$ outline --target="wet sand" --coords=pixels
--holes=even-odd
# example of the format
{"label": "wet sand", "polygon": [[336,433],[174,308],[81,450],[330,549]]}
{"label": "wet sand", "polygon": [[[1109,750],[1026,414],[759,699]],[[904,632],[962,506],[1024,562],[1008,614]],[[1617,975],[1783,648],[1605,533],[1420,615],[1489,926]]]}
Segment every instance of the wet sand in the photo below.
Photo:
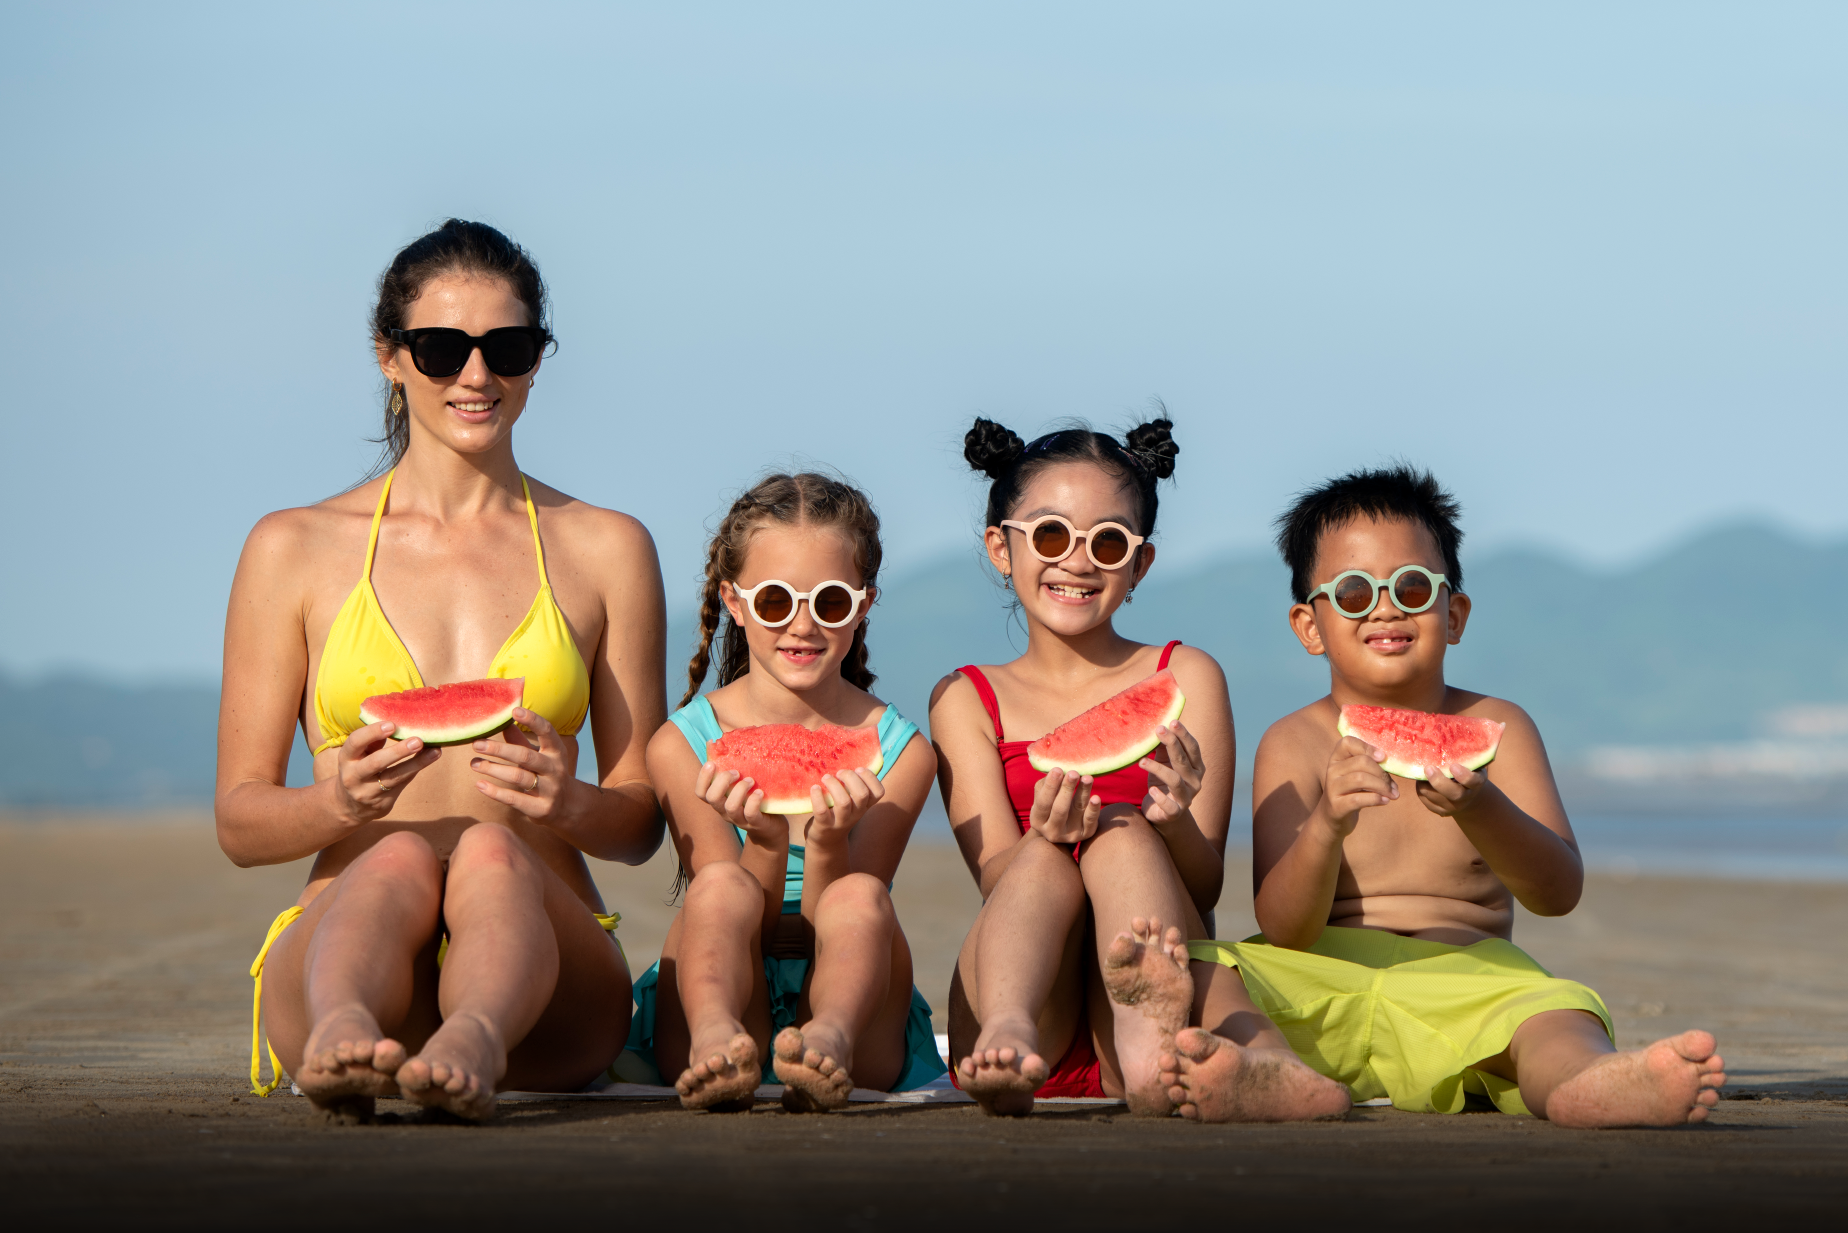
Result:
{"label": "wet sand", "polygon": [[[1640,1229],[1710,1223],[1722,1215],[1836,1217],[1848,1190],[1848,886],[1594,877],[1577,912],[1555,921],[1522,916],[1515,938],[1549,968],[1600,989],[1628,1047],[1695,1025],[1717,1032],[1734,1082],[1710,1124],[1670,1131],[1574,1131],[1496,1113],[1441,1117],[1363,1108],[1342,1123],[1281,1127],[1202,1127],[1087,1108],[1043,1109],[1027,1121],[993,1122],[969,1107],[860,1107],[829,1117],[792,1117],[766,1104],[748,1116],[688,1115],[671,1105],[552,1102],[511,1106],[487,1128],[424,1121],[400,1101],[382,1101],[380,1125],[326,1125],[301,1098],[248,1096],[249,962],[272,916],[298,894],[306,864],[238,871],[217,851],[208,819],[0,819],[0,1183],[18,1227],[125,1220],[142,1227],[299,1227],[324,1222],[355,1202],[369,1221],[419,1216],[468,1225],[595,1215],[612,1222],[736,1217],[752,1227],[994,1227],[1046,1221],[1078,1228],[1166,1227],[1199,1217],[1227,1221],[1322,1215],[1396,1229],[1461,1218],[1517,1228],[1606,1221]],[[908,855],[894,889],[925,993],[940,1010],[953,958],[978,899],[954,849],[920,845]],[[669,921],[670,862],[596,869],[637,968],[652,958]],[[1251,932],[1247,863],[1234,856],[1218,917],[1221,937]]]}

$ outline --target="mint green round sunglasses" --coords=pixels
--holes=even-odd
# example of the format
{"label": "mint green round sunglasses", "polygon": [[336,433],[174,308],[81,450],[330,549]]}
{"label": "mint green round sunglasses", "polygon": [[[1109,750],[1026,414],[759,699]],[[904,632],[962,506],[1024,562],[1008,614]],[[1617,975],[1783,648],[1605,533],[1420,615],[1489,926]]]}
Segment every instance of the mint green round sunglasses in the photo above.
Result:
{"label": "mint green round sunglasses", "polygon": [[1415,615],[1431,608],[1437,600],[1439,588],[1448,583],[1446,575],[1433,573],[1421,566],[1408,564],[1399,568],[1385,581],[1363,570],[1344,571],[1332,581],[1311,591],[1305,602],[1312,604],[1318,596],[1326,594],[1335,610],[1344,616],[1358,621],[1376,610],[1382,590],[1390,590],[1395,606],[1406,615]]}

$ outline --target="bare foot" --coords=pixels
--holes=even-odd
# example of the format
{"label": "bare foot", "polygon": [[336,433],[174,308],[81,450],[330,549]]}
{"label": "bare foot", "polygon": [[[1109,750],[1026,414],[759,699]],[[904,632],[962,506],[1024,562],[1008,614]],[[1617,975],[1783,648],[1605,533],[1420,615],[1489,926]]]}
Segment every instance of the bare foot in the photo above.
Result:
{"label": "bare foot", "polygon": [[1656,1042],[1644,1049],[1603,1055],[1554,1089],[1546,1101],[1545,1118],[1561,1125],[1573,1127],[1668,1126],[1703,1121],[1718,1102],[1718,1090],[1727,1079],[1711,1033],[1693,1030]]}
{"label": "bare foot", "polygon": [[807,1033],[793,1026],[783,1029],[774,1040],[774,1074],[787,1087],[781,1099],[783,1107],[790,1112],[823,1112],[845,1107],[854,1085],[848,1071],[835,1060],[845,1050],[831,1032],[811,1024]]}
{"label": "bare foot", "polygon": [[439,1107],[459,1117],[477,1121],[486,1120],[494,1114],[496,1085],[506,1069],[506,1052],[498,1030],[485,1018],[469,1011],[450,1015],[417,1055],[409,1058],[397,1072],[397,1083],[407,1098],[421,1105]]}
{"label": "bare foot", "polygon": [[1134,918],[1129,932],[1119,933],[1103,954],[1101,968],[1105,988],[1116,1005],[1138,1009],[1147,1026],[1117,1018],[1117,1052],[1125,1086],[1124,1097],[1132,1113],[1142,1116],[1169,1117],[1175,1110],[1160,1076],[1158,1058],[1172,1050],[1174,1034],[1186,1026],[1195,991],[1184,936],[1178,928],[1163,929],[1160,919]]}
{"label": "bare foot", "polygon": [[361,1005],[354,1003],[325,1014],[315,1025],[307,1041],[299,1073],[291,1077],[318,1108],[367,1117],[370,1113],[376,1096],[398,1094],[399,1088],[393,1076],[406,1059],[406,1049],[398,1042],[385,1038],[375,1018]]}
{"label": "bare foot", "polygon": [[1183,1117],[1202,1122],[1268,1122],[1339,1119],[1352,1107],[1348,1088],[1315,1072],[1289,1049],[1245,1048],[1199,1028],[1187,1028],[1175,1035],[1175,1051],[1161,1058],[1162,1081],[1169,1085],[1169,1097]]}
{"label": "bare foot", "polygon": [[1194,989],[1184,937],[1178,928],[1168,927],[1164,937],[1160,919],[1134,918],[1129,932],[1118,933],[1103,956],[1102,977],[1111,999],[1120,1005],[1137,1007],[1167,1038],[1186,1026],[1191,1009]]}
{"label": "bare foot", "polygon": [[754,1102],[754,1094],[761,1081],[761,1066],[755,1041],[748,1033],[738,1032],[721,1048],[695,1048],[693,1057],[704,1055],[704,1059],[683,1071],[675,1085],[685,1109],[729,1112],[748,1111]]}
{"label": "bare foot", "polygon": [[1024,1116],[1032,1112],[1035,1094],[1050,1076],[1050,1068],[1031,1043],[1037,1038],[1031,1022],[1023,1027],[992,1023],[985,1027],[970,1055],[962,1059],[957,1065],[957,1084],[990,1116]]}

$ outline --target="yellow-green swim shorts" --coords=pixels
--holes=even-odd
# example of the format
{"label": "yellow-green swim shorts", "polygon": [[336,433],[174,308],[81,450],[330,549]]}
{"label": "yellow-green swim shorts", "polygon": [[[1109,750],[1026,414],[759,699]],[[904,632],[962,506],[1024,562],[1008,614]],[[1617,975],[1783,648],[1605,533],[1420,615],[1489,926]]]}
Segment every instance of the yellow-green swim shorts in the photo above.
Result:
{"label": "yellow-green swim shorts", "polygon": [[1492,938],[1465,947],[1410,938],[1378,930],[1328,927],[1307,952],[1270,946],[1260,935],[1242,942],[1202,940],[1188,943],[1190,957],[1239,969],[1252,999],[1279,1027],[1295,1051],[1317,1072],[1349,1086],[1357,1102],[1388,1096],[1395,1107],[1410,1111],[1460,1113],[1470,1093],[1486,1097],[1504,1113],[1528,1114],[1515,1083],[1469,1067],[1504,1051],[1519,1025],[1535,1014],[1562,1008],[1594,1013],[1615,1038],[1608,1010],[1596,992],[1576,982],[1557,979],[1511,942]]}

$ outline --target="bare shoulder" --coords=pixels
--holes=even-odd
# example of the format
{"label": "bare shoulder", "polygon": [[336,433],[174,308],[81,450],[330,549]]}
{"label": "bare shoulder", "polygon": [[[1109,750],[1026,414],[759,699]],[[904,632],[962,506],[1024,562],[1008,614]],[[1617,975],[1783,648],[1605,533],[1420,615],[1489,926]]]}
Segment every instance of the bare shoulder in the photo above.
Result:
{"label": "bare shoulder", "polygon": [[561,545],[576,556],[632,561],[645,558],[650,564],[656,558],[652,536],[639,520],[630,515],[583,501],[528,476],[534,502],[546,520],[563,533],[565,538]]}
{"label": "bare shoulder", "polygon": [[975,724],[993,740],[992,730],[982,701],[974,685],[967,676],[959,670],[945,675],[934,687],[930,696],[928,711],[933,740],[945,729],[960,728]]}
{"label": "bare shoulder", "polygon": [[321,570],[351,565],[357,577],[356,553],[363,553],[364,537],[377,503],[382,478],[308,506],[277,510],[259,519],[247,537],[240,559],[239,573],[262,578],[292,575],[309,584]]}
{"label": "bare shoulder", "polygon": [[685,765],[690,761],[695,768],[703,761],[703,757],[695,754],[684,733],[675,723],[669,721],[662,724],[648,742],[646,757],[649,765],[663,769],[678,765]]}
{"label": "bare shoulder", "polygon": [[1271,723],[1261,739],[1255,756],[1257,773],[1289,777],[1297,767],[1306,766],[1313,772],[1328,760],[1330,750],[1339,739],[1335,725],[1337,713],[1330,698],[1325,696]]}
{"label": "bare shoulder", "polygon": [[1221,666],[1213,656],[1201,649],[1183,644],[1175,649],[1169,659],[1169,667],[1184,687],[1191,687],[1195,692],[1216,688],[1223,693],[1226,688],[1226,677]]}
{"label": "bare shoulder", "polygon": [[1509,700],[1452,687],[1449,692],[1447,709],[1454,714],[1477,718],[1485,718],[1506,724],[1510,732],[1539,738],[1538,727],[1523,708]]}

